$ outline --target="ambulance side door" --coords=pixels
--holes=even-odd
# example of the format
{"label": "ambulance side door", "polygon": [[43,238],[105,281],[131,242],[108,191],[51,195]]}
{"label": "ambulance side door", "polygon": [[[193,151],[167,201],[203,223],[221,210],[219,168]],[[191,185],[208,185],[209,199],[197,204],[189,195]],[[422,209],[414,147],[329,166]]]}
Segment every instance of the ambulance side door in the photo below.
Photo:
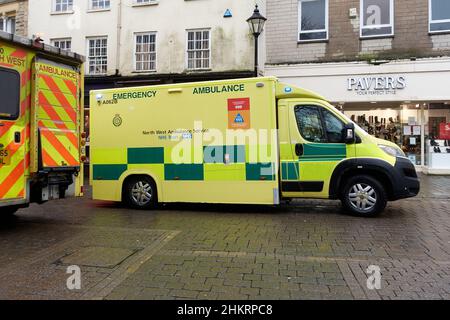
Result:
{"label": "ambulance side door", "polygon": [[282,192],[284,197],[297,197],[328,198],[329,192],[329,185],[332,173],[338,164],[348,156],[354,156],[354,145],[346,145],[343,141],[343,134],[345,126],[345,122],[329,109],[320,103],[315,101],[309,102],[295,102],[291,101],[288,106],[288,114],[290,149],[290,160],[282,166],[282,177],[287,178],[282,180]]}
{"label": "ambulance side door", "polygon": [[26,183],[25,174],[25,148],[24,141],[25,137],[26,117],[21,111],[21,99],[23,95],[21,91],[21,73],[12,66],[6,66],[0,66],[0,95],[1,99],[0,104],[0,202],[23,199],[26,195],[25,187]]}

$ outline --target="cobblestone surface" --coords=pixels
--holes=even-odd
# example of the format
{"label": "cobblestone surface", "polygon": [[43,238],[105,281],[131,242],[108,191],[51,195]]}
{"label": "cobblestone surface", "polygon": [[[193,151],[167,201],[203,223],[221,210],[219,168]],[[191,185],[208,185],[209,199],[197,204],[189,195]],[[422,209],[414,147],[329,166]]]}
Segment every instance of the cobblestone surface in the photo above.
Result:
{"label": "cobblestone surface", "polygon": [[[418,197],[390,203],[381,217],[370,219],[348,216],[341,213],[339,203],[335,201],[304,200],[277,207],[202,205],[167,205],[155,211],[133,211],[116,204],[82,199],[68,199],[50,202],[41,206],[33,205],[19,212],[16,218],[0,220],[0,299],[286,299],[450,299],[450,177],[435,177],[421,176],[422,190]],[[68,290],[66,286],[68,264],[80,265],[83,287],[79,290]],[[371,265],[379,266],[381,273],[381,290],[367,289],[367,268]]]}

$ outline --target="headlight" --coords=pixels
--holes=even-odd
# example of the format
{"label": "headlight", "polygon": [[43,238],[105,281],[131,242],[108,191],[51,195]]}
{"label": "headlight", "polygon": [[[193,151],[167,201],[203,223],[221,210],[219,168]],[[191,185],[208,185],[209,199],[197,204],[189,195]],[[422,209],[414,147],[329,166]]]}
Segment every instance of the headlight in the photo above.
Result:
{"label": "headlight", "polygon": [[384,151],[385,153],[394,157],[401,156],[401,157],[405,157],[405,155],[403,151],[399,148],[394,147],[385,145],[378,145],[380,149]]}

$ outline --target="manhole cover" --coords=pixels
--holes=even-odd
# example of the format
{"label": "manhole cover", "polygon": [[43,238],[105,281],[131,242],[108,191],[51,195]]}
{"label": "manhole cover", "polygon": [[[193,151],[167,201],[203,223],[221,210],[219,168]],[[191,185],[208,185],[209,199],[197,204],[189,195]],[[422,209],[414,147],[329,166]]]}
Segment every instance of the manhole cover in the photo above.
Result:
{"label": "manhole cover", "polygon": [[60,258],[58,262],[63,264],[70,265],[89,266],[94,267],[109,268],[113,268],[125,260],[136,252],[132,250],[121,248],[97,247],[84,247],[67,256]]}

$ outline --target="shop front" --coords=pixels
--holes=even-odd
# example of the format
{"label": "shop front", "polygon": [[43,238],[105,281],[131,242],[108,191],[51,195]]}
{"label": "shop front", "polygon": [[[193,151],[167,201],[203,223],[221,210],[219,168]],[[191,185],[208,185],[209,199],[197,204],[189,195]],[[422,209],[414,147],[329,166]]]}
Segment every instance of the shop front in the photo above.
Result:
{"label": "shop front", "polygon": [[400,146],[419,171],[431,174],[450,174],[450,58],[435,58],[431,59],[392,61],[330,63],[266,66],[265,75],[273,75],[285,82],[318,92],[330,101],[339,109],[368,132],[376,137],[394,142]]}

